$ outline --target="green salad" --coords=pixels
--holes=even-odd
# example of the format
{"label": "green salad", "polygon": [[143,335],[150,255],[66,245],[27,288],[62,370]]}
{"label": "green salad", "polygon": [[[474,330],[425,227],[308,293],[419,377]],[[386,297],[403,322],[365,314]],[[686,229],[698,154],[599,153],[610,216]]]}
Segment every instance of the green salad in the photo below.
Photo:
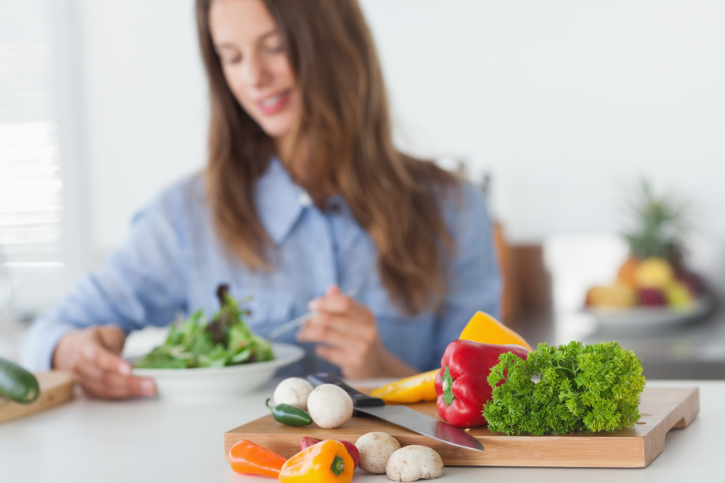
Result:
{"label": "green salad", "polygon": [[273,360],[274,355],[269,341],[253,333],[242,319],[248,312],[240,308],[241,304],[247,300],[237,301],[228,293],[228,286],[222,284],[217,291],[221,308],[208,322],[201,310],[194,313],[189,319],[178,325],[172,326],[165,342],[154,349],[140,360],[134,363],[134,367],[153,369],[173,369],[217,367]]}

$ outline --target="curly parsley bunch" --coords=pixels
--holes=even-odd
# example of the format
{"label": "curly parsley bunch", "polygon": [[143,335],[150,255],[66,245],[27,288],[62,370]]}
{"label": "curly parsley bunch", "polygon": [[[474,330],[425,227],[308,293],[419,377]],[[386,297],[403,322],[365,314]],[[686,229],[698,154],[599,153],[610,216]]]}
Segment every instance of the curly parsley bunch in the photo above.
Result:
{"label": "curly parsley bunch", "polygon": [[487,382],[493,387],[492,399],[484,405],[483,414],[487,420],[491,431],[512,434],[529,433],[533,435],[560,434],[576,431],[613,431],[617,429],[630,427],[640,419],[638,398],[645,385],[641,362],[632,351],[621,348],[617,342],[611,342],[587,345],[575,341],[552,348],[543,342],[524,360],[511,353],[502,354],[497,365],[492,368]]}

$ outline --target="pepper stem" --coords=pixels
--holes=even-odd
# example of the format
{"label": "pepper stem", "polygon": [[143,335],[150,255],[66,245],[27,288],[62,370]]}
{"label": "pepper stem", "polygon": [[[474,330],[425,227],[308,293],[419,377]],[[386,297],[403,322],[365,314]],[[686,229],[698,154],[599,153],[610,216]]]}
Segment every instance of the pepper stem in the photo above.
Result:
{"label": "pepper stem", "polygon": [[267,398],[267,400],[265,402],[266,407],[271,411],[273,412],[274,408],[271,406],[270,406],[269,402],[271,399],[272,398]]}
{"label": "pepper stem", "polygon": [[335,476],[339,475],[343,472],[345,467],[343,459],[339,456],[336,455],[333,461],[331,466],[331,470]]}
{"label": "pepper stem", "polygon": [[452,385],[454,381],[450,373],[449,367],[446,365],[442,380],[442,387],[444,392],[443,397],[446,406],[450,406],[455,398],[455,397],[452,391]]}

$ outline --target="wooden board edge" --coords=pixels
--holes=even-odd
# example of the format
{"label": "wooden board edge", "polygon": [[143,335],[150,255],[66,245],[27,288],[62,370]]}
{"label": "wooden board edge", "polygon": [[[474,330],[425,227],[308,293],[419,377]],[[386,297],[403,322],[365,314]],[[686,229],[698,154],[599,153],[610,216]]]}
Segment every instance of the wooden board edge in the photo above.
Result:
{"label": "wooden board edge", "polygon": [[73,393],[74,383],[72,379],[46,392],[42,392],[35,401],[29,404],[21,404],[9,401],[3,405],[3,412],[0,412],[0,423],[17,420],[60,405],[72,399]]}
{"label": "wooden board edge", "polygon": [[682,418],[676,422],[674,426],[670,429],[679,429],[684,428],[688,426],[696,419],[699,414],[700,404],[699,387],[694,387],[694,392],[687,398],[686,403],[688,404],[688,408]]}
{"label": "wooden board edge", "polygon": [[[505,455],[497,455],[491,459],[481,455],[492,454],[490,449],[482,453],[454,447],[436,448],[446,466],[505,467],[559,467],[582,468],[644,468],[644,437],[620,438],[616,445],[622,456],[615,460],[610,457],[602,458],[601,453],[593,452],[585,457],[580,454],[572,458],[581,445],[575,442],[571,454],[561,455],[549,453],[549,442],[545,440],[537,441],[535,445],[530,445],[525,449],[538,457],[520,457],[517,451],[504,450]],[[225,460],[229,460],[228,453],[232,446],[243,438],[288,458],[297,451],[293,444],[269,434],[236,432],[232,430],[224,434],[224,442]],[[402,446],[416,445],[431,446],[429,438],[421,435],[395,436]],[[354,443],[357,437],[350,439],[341,433],[339,439],[348,440]],[[608,439],[606,444],[615,445],[614,439]]]}
{"label": "wooden board edge", "polygon": [[666,436],[671,429],[685,428],[692,423],[699,413],[699,387],[683,388],[692,390],[652,431],[650,431],[645,439],[645,467],[649,465],[665,448]]}

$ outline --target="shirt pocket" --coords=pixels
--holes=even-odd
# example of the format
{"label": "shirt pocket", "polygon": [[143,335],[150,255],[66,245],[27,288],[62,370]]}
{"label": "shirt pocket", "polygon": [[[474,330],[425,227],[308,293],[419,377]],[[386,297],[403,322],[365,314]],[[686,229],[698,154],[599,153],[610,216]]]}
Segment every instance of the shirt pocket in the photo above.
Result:
{"label": "shirt pocket", "polygon": [[293,314],[294,308],[294,298],[289,294],[283,292],[254,290],[250,291],[252,298],[243,306],[249,311],[246,320],[251,329],[257,334],[263,337],[267,337],[269,332],[274,328],[290,320]]}

